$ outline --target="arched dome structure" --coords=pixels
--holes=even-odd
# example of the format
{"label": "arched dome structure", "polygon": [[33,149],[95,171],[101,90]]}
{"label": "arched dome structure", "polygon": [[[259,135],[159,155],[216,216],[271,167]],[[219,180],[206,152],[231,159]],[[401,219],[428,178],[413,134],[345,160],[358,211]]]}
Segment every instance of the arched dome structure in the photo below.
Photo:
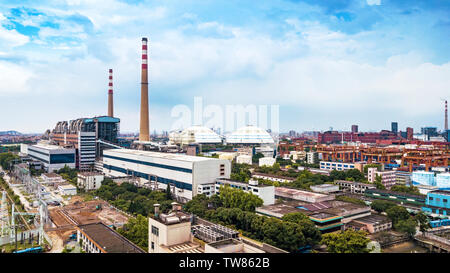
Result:
{"label": "arched dome structure", "polygon": [[185,145],[196,143],[197,144],[208,144],[221,143],[222,141],[221,137],[212,130],[206,127],[202,126],[191,126],[181,131],[171,132],[169,135],[169,139],[172,143],[176,144]]}
{"label": "arched dome structure", "polygon": [[274,140],[270,134],[265,130],[255,126],[246,126],[238,129],[226,137],[226,142],[229,144],[274,144]]}

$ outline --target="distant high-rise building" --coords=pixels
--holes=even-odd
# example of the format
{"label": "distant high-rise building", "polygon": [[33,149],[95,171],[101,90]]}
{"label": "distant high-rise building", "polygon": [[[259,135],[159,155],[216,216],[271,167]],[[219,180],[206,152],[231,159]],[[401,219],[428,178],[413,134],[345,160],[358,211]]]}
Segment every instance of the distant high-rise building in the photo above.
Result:
{"label": "distant high-rise building", "polygon": [[438,136],[437,127],[423,127],[421,128],[421,132],[423,135],[427,135],[429,137],[433,137]]}
{"label": "distant high-rise building", "polygon": [[407,138],[408,140],[412,140],[413,138],[413,128],[409,127],[406,128],[407,134]]}
{"label": "distant high-rise building", "polygon": [[289,132],[289,136],[292,137],[296,137],[297,136],[297,132],[293,130],[290,130]]}
{"label": "distant high-rise building", "polygon": [[358,125],[352,125],[351,128],[352,133],[357,133],[358,131]]}
{"label": "distant high-rise building", "polygon": [[392,122],[391,125],[391,131],[395,133],[399,132],[398,131],[398,123],[396,122]]}

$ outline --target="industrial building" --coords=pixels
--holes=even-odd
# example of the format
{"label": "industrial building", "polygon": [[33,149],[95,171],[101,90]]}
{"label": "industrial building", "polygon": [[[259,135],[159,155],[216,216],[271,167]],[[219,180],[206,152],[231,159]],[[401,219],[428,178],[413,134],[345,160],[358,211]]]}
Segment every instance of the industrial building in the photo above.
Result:
{"label": "industrial building", "polygon": [[378,232],[389,230],[392,228],[392,222],[388,217],[381,215],[376,214],[372,214],[367,216],[355,219],[345,225],[345,228],[351,228],[355,230],[364,230],[372,234]]}
{"label": "industrial building", "polygon": [[343,225],[359,218],[369,216],[371,213],[370,207],[334,200],[330,201],[326,201],[313,203],[302,201],[284,201],[284,202],[268,206],[263,206],[255,209],[257,213],[263,215],[280,218],[289,213],[299,212],[308,216],[310,220],[314,222],[321,232],[325,233],[340,230]]}
{"label": "industrial building", "polygon": [[450,189],[450,173],[441,173],[435,174],[435,172],[419,171],[415,171],[413,172],[412,173],[411,178],[413,185],[420,185],[435,186],[439,189],[446,190],[446,189]]}
{"label": "industrial building", "polygon": [[115,177],[120,177],[125,175],[138,177],[147,181],[155,188],[167,189],[167,183],[174,187],[174,195],[178,198],[186,200],[191,200],[197,193],[198,185],[215,183],[217,178],[230,178],[231,164],[228,160],[223,160],[212,158],[189,156],[181,154],[174,154],[124,149],[111,149],[104,151],[103,160],[103,173],[108,176]]}
{"label": "industrial building", "polygon": [[86,118],[82,118],[68,122],[64,121],[58,122],[50,135],[51,142],[63,147],[69,147],[75,149],[76,153],[76,168],[83,170],[89,170],[93,169],[96,157],[101,156],[104,149],[114,147],[118,147],[118,138],[120,119],[107,116],[100,116],[102,117]]}
{"label": "industrial building", "polygon": [[394,140],[402,138],[395,133],[390,131],[384,130],[378,133],[374,132],[348,132],[328,131],[323,133],[319,133],[318,138],[318,144],[327,144],[347,142],[375,143],[380,140]]}
{"label": "industrial building", "polygon": [[28,145],[27,149],[27,155],[33,159],[38,161],[42,163],[44,167],[47,172],[53,172],[62,168],[66,165],[71,168],[75,168],[75,149],[63,148],[59,146],[42,143],[40,143],[33,145]]}
{"label": "industrial building", "polygon": [[425,212],[431,213],[433,214],[446,216],[450,216],[450,191],[438,190],[434,191],[428,192],[427,195],[425,203],[427,205],[421,208]]}
{"label": "industrial building", "polygon": [[81,244],[81,248],[87,253],[146,253],[144,251],[127,239],[115,231],[104,224],[100,222],[96,223],[81,225],[77,226],[77,242]]}

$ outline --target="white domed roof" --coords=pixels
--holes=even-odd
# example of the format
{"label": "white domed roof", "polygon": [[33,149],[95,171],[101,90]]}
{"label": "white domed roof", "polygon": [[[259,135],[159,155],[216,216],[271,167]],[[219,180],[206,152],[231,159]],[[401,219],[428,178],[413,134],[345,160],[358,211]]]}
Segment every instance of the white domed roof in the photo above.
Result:
{"label": "white domed roof", "polygon": [[172,141],[176,143],[182,144],[201,143],[221,143],[222,141],[219,135],[210,129],[206,127],[200,126],[191,126],[178,133],[174,133],[168,138],[172,137]]}
{"label": "white domed roof", "polygon": [[254,126],[247,126],[240,128],[226,137],[227,143],[246,144],[273,144],[274,141],[271,135],[266,131],[258,127]]}

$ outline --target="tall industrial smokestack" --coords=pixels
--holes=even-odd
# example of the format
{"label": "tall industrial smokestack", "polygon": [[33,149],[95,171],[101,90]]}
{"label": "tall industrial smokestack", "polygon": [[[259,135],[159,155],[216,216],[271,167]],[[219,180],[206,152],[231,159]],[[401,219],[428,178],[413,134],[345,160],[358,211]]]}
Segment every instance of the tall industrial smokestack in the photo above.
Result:
{"label": "tall industrial smokestack", "polygon": [[445,126],[445,131],[449,130],[448,129],[448,111],[447,104],[447,100],[445,100],[445,123],[444,128]]}
{"label": "tall industrial smokestack", "polygon": [[113,70],[111,69],[109,69],[109,81],[108,98],[108,115],[109,117],[113,117],[114,116],[113,101]]}
{"label": "tall industrial smokestack", "polygon": [[147,42],[147,38],[142,38],[142,58],[141,81],[141,95],[140,118],[140,128],[139,141],[150,141],[149,132],[149,119],[148,96],[148,71]]}

